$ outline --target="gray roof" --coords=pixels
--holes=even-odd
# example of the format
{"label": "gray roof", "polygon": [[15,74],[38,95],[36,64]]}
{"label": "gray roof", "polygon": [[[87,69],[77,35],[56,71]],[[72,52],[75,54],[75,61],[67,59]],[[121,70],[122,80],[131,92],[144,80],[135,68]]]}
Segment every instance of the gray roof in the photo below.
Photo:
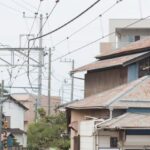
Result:
{"label": "gray roof", "polygon": [[97,126],[99,127],[103,127],[105,129],[150,129],[150,113],[140,113],[136,112],[134,113],[129,112],[127,113],[126,113],[118,117],[114,118],[113,119],[100,124],[100,125]]}
{"label": "gray roof", "polygon": [[128,108],[132,107],[139,108],[137,107],[144,108],[150,108],[150,76],[146,76],[134,81],[117,87],[106,91],[92,96],[86,98],[82,100],[76,102],[67,106],[67,108],[74,109],[96,109],[113,107],[114,108]]}

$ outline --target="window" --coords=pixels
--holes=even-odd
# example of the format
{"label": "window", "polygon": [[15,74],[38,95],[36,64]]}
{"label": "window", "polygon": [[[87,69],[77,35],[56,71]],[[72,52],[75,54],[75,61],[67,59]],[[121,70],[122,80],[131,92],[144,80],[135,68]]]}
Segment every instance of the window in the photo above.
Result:
{"label": "window", "polygon": [[8,128],[10,128],[10,124],[11,118],[10,116],[5,116],[6,120],[8,123]]}
{"label": "window", "polygon": [[116,137],[111,137],[110,140],[110,147],[113,148],[117,148],[118,146],[118,138]]}
{"label": "window", "polygon": [[150,75],[150,57],[149,57],[145,59],[144,59],[139,62],[139,77],[141,77],[146,75]]}
{"label": "window", "polygon": [[130,35],[128,35],[128,42],[134,42],[134,36]]}
{"label": "window", "polygon": [[138,35],[134,37],[135,42],[136,41],[140,40],[140,36]]}

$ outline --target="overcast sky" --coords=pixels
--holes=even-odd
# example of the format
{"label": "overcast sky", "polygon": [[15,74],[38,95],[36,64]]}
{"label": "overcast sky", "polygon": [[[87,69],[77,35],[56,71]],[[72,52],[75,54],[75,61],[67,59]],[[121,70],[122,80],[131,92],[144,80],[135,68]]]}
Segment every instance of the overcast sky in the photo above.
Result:
{"label": "overcast sky", "polygon": [[[69,25],[55,33],[49,36],[43,38],[43,46],[48,48],[51,47],[53,48],[52,60],[71,51],[103,36],[109,33],[108,27],[109,19],[116,18],[122,18],[139,19],[146,16],[150,15],[149,7],[150,5],[150,0],[124,0],[116,5],[109,11],[100,18],[97,19],[91,24],[67,40],[66,40],[57,46],[55,44],[67,37],[74,32],[102,13],[114,4],[117,0],[101,0],[98,4],[78,19]],[[30,17],[34,17],[34,13],[36,12],[40,2],[39,0],[0,0],[0,42],[4,44],[9,45],[12,47],[19,47],[19,34],[28,34],[31,28],[34,19],[27,19],[23,18],[22,12],[26,12],[26,16]],[[60,1],[44,27],[43,33],[50,31],[61,25],[74,17],[97,0],[60,0]],[[68,73],[71,69],[71,63],[63,63],[58,60],[52,63],[52,95],[59,95],[59,89],[61,89],[60,93],[62,94],[62,87],[64,87],[64,97],[65,101],[69,100],[70,96],[70,78]],[[75,59],[75,66],[78,67],[91,62],[95,60],[95,56],[99,53],[99,45],[100,41],[87,47],[62,59]],[[28,80],[26,74],[24,76],[20,76],[20,74],[26,71],[26,67],[20,68],[14,68],[12,75],[13,86],[29,86]],[[40,11],[39,13],[43,13],[43,17],[47,13],[49,13],[55,4],[55,0],[44,0],[41,4]],[[83,81],[75,81],[75,99],[79,99],[83,97]],[[5,79],[5,85],[11,84],[12,82],[10,82],[8,73],[12,69],[7,67],[3,68],[0,68],[0,79]],[[47,71],[46,66],[43,70],[43,93],[47,95]],[[31,33],[37,35],[39,28],[39,19],[36,19]],[[33,83],[33,87],[37,85],[37,69],[35,72],[31,74],[31,82]],[[13,89],[11,92],[24,92],[24,90]],[[17,61],[21,63],[23,58],[19,55]],[[22,45],[25,45],[25,38],[22,38]],[[37,54],[35,53],[31,56],[35,58]],[[47,62],[47,56],[45,56],[45,65]],[[102,41],[106,41],[109,39],[105,39]],[[38,45],[38,41],[37,39],[36,45]],[[7,58],[3,57],[6,59],[9,57],[7,53]],[[18,69],[20,69],[19,75],[18,73]],[[81,76],[77,74],[76,76]]]}

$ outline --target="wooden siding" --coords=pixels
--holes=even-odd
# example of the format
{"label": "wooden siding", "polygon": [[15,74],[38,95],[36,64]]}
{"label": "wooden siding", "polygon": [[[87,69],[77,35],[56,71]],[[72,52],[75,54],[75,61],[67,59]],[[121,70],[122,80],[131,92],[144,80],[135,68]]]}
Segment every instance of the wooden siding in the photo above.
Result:
{"label": "wooden siding", "polygon": [[71,122],[77,121],[80,122],[81,120],[85,120],[85,116],[89,116],[99,118],[105,118],[105,119],[109,117],[109,110],[107,109],[97,109],[91,110],[93,109],[89,110],[71,110]]}
{"label": "wooden siding", "polygon": [[85,75],[85,97],[87,97],[104,91],[115,87],[121,85],[125,83],[127,83],[127,67],[121,67],[117,68],[113,68],[108,70],[101,71],[89,72]]}

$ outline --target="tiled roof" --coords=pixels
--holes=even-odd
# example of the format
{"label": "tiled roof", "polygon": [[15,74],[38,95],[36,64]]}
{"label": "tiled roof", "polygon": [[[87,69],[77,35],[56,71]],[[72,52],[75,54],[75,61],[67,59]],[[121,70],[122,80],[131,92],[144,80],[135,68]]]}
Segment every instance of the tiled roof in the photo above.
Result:
{"label": "tiled roof", "polygon": [[111,50],[110,52],[100,55],[96,56],[96,58],[101,59],[103,59],[115,57],[119,55],[122,55],[120,56],[130,53],[137,53],[143,51],[150,51],[150,38],[146,38],[146,39],[141,40],[134,42],[133,42],[130,44],[126,46],[116,50]]}
{"label": "tiled roof", "polygon": [[124,56],[114,58],[110,59],[100,60],[90,64],[84,66],[79,68],[72,71],[72,73],[86,71],[94,70],[99,69],[99,70],[102,69],[110,68],[118,66],[125,66],[137,61],[144,58],[149,56],[150,54],[150,52],[144,52],[136,54],[135,54]]}
{"label": "tiled roof", "polygon": [[127,112],[129,113],[124,114],[109,121],[104,122],[106,123],[102,123],[97,127],[102,127],[106,129],[150,129],[150,113],[141,113],[139,112],[131,113]]}
{"label": "tiled roof", "polygon": [[135,81],[122,85],[107,91],[88,97],[73,104],[68,105],[67,108],[76,109],[84,109],[107,108],[111,106],[114,108],[122,108],[137,107],[141,107],[150,108],[150,76],[145,76],[147,77],[143,77]]}

